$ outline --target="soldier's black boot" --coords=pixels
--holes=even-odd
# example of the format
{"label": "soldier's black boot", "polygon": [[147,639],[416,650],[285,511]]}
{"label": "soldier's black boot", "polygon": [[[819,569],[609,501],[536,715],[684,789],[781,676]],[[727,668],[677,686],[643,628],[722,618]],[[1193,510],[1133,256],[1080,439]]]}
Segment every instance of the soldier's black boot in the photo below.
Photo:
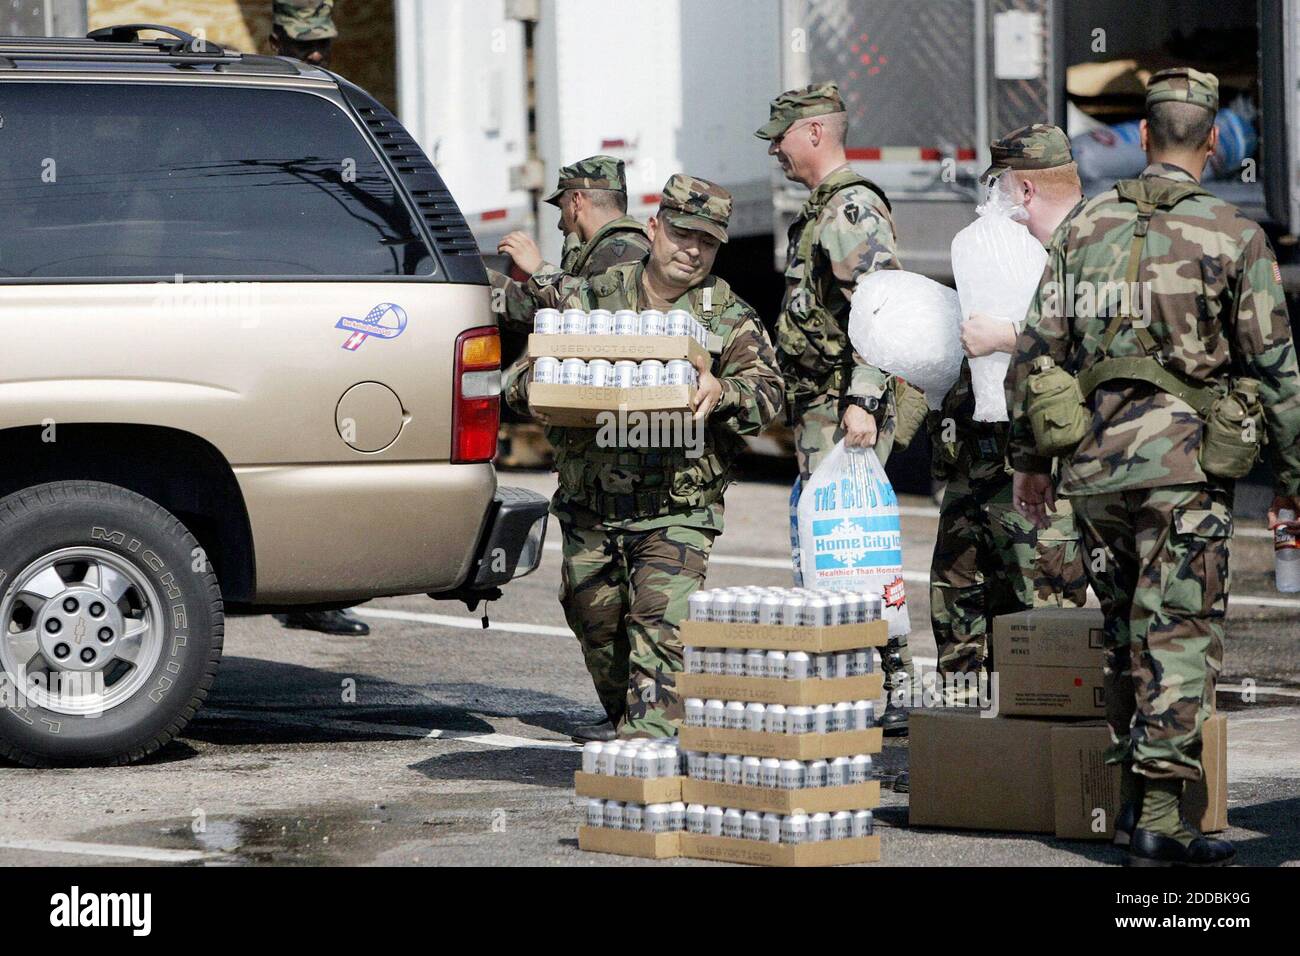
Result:
{"label": "soldier's black boot", "polygon": [[367,636],[370,632],[369,626],[355,616],[344,610],[293,612],[273,616],[286,628],[311,630],[322,633],[355,636]]}
{"label": "soldier's black boot", "polygon": [[1131,837],[1128,849],[1128,865],[1136,867],[1164,867],[1183,866],[1204,867],[1229,865],[1235,857],[1235,847],[1228,841],[1206,837],[1181,816],[1180,807],[1183,784],[1181,779],[1146,780],[1141,812]]}
{"label": "soldier's black boot", "polygon": [[1113,845],[1122,848],[1129,846],[1132,833],[1137,825],[1142,803],[1144,789],[1143,785],[1145,778],[1134,771],[1132,763],[1126,762],[1121,765],[1121,806],[1116,818]]}
{"label": "soldier's black boot", "polygon": [[895,704],[892,700],[888,702],[885,710],[879,719],[878,724],[882,729],[884,736],[903,736],[908,734],[908,723],[909,709],[904,706]]}
{"label": "soldier's black boot", "polygon": [[903,657],[906,646],[897,638],[891,638],[888,645],[881,649],[881,668],[884,673],[886,693],[886,707],[876,723],[882,728],[883,736],[903,736],[908,734],[908,719],[909,709],[902,701],[911,699],[903,692],[904,688],[910,689],[913,679],[910,657],[910,653]]}
{"label": "soldier's black boot", "polygon": [[608,717],[605,721],[593,724],[576,726],[571,735],[573,740],[581,742],[595,741],[600,742],[613,741],[617,736],[617,731],[612,721]]}

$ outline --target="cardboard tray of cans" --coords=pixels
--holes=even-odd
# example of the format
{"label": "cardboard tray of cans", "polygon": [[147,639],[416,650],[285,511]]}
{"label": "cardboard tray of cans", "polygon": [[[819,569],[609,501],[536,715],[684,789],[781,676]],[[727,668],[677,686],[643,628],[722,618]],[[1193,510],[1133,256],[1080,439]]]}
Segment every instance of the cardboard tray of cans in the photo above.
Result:
{"label": "cardboard tray of cans", "polygon": [[604,412],[667,412],[693,414],[691,407],[696,387],[689,385],[667,385],[624,388],[612,388],[532,382],[529,386],[529,405],[532,412],[554,425],[574,427],[598,427],[598,416]]}
{"label": "cardboard tray of cans", "polygon": [[699,342],[690,336],[646,335],[576,335],[531,333],[528,340],[528,356],[530,360],[545,356],[560,358],[605,359],[612,362],[621,360],[638,361],[653,359],[662,361],[679,360],[711,362],[711,355]]}
{"label": "cardboard tray of cans", "polygon": [[678,776],[646,779],[586,773],[582,771],[575,771],[575,791],[578,796],[644,804],[669,803],[682,800],[682,794],[684,777]]}
{"label": "cardboard tray of cans", "polygon": [[749,756],[804,760],[877,753],[882,749],[883,733],[881,728],[823,733],[784,734],[745,730],[695,727],[682,727],[679,732],[680,746],[682,750]]}
{"label": "cardboard tray of cans", "polygon": [[878,862],[881,857],[880,835],[798,844],[774,844],[753,840],[682,832],[679,843],[680,856],[741,864],[796,867],[805,866],[827,866],[860,863]]}
{"label": "cardboard tray of cans", "polygon": [[884,647],[888,640],[888,623],[882,620],[827,626],[795,626],[686,620],[679,626],[682,644],[704,647],[754,648],[772,650],[816,652],[840,651],[868,647]]}
{"label": "cardboard tray of cans", "polygon": [[685,672],[676,675],[677,691],[683,698],[691,697],[779,704],[790,706],[808,706],[864,699],[877,699],[883,691],[883,673],[874,673],[842,678],[811,678],[796,680],[777,678],[749,677]]}
{"label": "cardboard tray of cans", "polygon": [[880,804],[880,782],[875,780],[849,785],[792,789],[779,789],[720,783],[687,778],[681,783],[682,800],[687,803],[697,803],[788,815],[796,812],[815,813],[848,810],[873,809]]}
{"label": "cardboard tray of cans", "polygon": [[[584,851],[657,859],[679,857],[681,832],[646,833],[586,826],[579,826],[578,837],[579,848]],[[737,840],[736,842],[753,842]]]}

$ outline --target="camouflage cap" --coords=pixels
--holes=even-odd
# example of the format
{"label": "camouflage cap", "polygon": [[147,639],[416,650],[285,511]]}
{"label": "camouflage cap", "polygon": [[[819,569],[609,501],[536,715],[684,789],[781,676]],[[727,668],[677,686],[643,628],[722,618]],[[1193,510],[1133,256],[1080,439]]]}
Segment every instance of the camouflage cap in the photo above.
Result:
{"label": "camouflage cap", "polygon": [[991,164],[980,177],[981,184],[987,182],[993,177],[1008,169],[1033,170],[1050,168],[1067,164],[1073,161],[1072,151],[1068,137],[1059,127],[1047,124],[1033,124],[1016,130],[990,144]]}
{"label": "camouflage cap", "polygon": [[682,174],[674,174],[663,187],[659,216],[678,228],[703,232],[723,242],[728,242],[727,228],[733,206],[732,196],[726,189],[709,181]]}
{"label": "camouflage cap", "polygon": [[335,38],[338,33],[333,21],[334,0],[273,0],[273,24],[282,30],[289,39],[300,42],[309,42]]}
{"label": "camouflage cap", "polygon": [[770,120],[754,134],[759,138],[770,140],[781,136],[795,121],[809,117],[845,112],[845,107],[835,82],[826,82],[782,93],[770,103]]}
{"label": "camouflage cap", "polygon": [[559,171],[557,188],[545,198],[545,202],[558,206],[560,197],[567,189],[598,189],[626,193],[626,183],[623,161],[607,155],[595,155],[581,160],[571,165],[562,167]]}
{"label": "camouflage cap", "polygon": [[1145,104],[1148,109],[1154,104],[1162,102],[1188,102],[1202,107],[1216,114],[1219,106],[1219,80],[1214,74],[1183,67],[1162,70],[1152,75],[1148,82]]}

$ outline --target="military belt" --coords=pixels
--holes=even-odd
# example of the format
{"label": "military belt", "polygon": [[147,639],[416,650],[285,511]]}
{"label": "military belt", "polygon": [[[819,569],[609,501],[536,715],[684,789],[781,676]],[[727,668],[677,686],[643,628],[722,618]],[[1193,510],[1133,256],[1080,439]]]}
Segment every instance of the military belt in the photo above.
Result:
{"label": "military belt", "polygon": [[682,457],[679,451],[645,451],[607,452],[587,449],[578,452],[586,461],[597,464],[613,466],[657,468],[676,463],[674,459]]}
{"label": "military belt", "polygon": [[627,520],[639,517],[654,517],[666,512],[670,497],[666,491],[660,492],[641,492],[622,494],[614,494],[602,492],[588,492],[585,504],[594,512],[609,520]]}
{"label": "military belt", "polygon": [[1103,359],[1078,375],[1079,386],[1085,399],[1100,385],[1115,380],[1133,380],[1149,383],[1189,404],[1202,417],[1207,416],[1217,394],[1215,386],[1188,382],[1167,369],[1154,358],[1147,356]]}

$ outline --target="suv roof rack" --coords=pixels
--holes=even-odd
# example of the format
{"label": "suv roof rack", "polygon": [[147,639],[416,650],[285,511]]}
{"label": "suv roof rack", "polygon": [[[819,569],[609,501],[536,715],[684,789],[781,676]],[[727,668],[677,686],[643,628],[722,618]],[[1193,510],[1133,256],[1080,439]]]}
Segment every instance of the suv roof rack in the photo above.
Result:
{"label": "suv roof rack", "polygon": [[[99,28],[86,34],[87,39],[98,42],[135,43],[154,46],[165,52],[204,55],[219,57],[224,56],[225,52],[222,47],[175,28],[157,24],[138,23]],[[173,39],[156,39],[142,42],[138,36],[144,29],[167,34]]]}
{"label": "suv roof rack", "polygon": [[[296,75],[304,71],[290,59],[256,54],[246,55],[172,27],[158,24],[134,23],[101,28],[90,32],[86,37],[40,37],[0,36],[0,69],[16,69],[20,60],[149,64],[175,66],[210,65],[219,72]],[[161,32],[168,36],[141,39],[140,34],[145,31]]]}

